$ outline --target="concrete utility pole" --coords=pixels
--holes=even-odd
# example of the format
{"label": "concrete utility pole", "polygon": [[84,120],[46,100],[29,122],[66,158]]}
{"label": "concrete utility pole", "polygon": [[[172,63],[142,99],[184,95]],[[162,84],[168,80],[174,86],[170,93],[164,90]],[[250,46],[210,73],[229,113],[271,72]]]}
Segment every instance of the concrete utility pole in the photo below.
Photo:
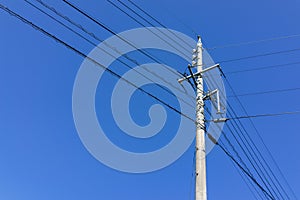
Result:
{"label": "concrete utility pole", "polygon": [[196,170],[195,193],[195,200],[207,200],[206,177],[206,162],[205,141],[205,127],[204,104],[204,99],[203,101],[204,96],[203,92],[204,90],[203,83],[203,79],[201,74],[203,70],[203,65],[202,52],[203,52],[201,39],[198,35],[198,40],[196,50],[196,57],[195,62],[196,60],[197,73],[199,74],[196,79],[197,84],[196,107]]}
{"label": "concrete utility pole", "polygon": [[[212,102],[213,107],[216,109],[218,114],[222,113],[221,112],[221,107],[219,95],[219,90],[215,89],[204,94],[203,76],[202,75],[207,72],[218,67],[222,74],[223,74],[219,64],[214,65],[203,69],[203,51],[201,39],[202,38],[198,37],[197,47],[193,51],[193,59],[192,66],[189,65],[188,68],[191,74],[182,78],[178,79],[179,84],[180,83],[191,78],[192,78],[196,87],[196,148],[196,169],[195,192],[195,200],[207,200],[206,177],[206,162],[205,139],[205,124],[204,105],[204,100],[211,99],[213,96],[215,100],[216,98],[216,102]],[[192,72],[191,67],[197,67],[197,72],[195,73]],[[216,123],[222,121],[225,119],[218,119],[213,121]]]}

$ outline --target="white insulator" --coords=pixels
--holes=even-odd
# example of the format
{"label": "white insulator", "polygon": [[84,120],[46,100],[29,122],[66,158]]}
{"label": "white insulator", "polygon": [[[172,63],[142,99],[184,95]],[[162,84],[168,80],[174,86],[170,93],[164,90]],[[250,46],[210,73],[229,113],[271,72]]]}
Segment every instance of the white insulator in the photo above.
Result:
{"label": "white insulator", "polygon": [[197,55],[193,54],[192,59],[193,60],[197,59]]}

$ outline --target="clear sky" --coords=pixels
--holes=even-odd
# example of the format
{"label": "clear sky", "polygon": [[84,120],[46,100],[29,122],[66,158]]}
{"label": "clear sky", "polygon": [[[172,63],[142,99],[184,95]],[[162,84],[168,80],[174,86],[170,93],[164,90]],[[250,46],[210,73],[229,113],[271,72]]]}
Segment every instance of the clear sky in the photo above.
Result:
{"label": "clear sky", "polygon": [[[193,199],[193,145],[173,164],[158,171],[142,174],[125,173],[109,168],[97,160],[86,150],[79,137],[73,121],[72,106],[73,85],[83,58],[49,38],[1,10],[0,15],[1,28],[0,47],[0,92],[0,199],[10,200],[53,199],[95,199],[166,200],[184,200]],[[209,48],[279,37],[300,34],[299,14],[300,2],[295,0],[281,1],[275,0],[257,1],[240,1],[236,0],[222,1],[198,1],[194,0],[180,1],[149,1],[133,0],[169,28],[179,31],[195,39],[194,31],[202,37],[205,48]],[[300,51],[293,51],[230,62],[221,62],[233,59],[300,48],[300,37],[292,37],[284,39],[267,41],[259,43],[208,50],[215,62],[220,62],[223,70],[227,74],[227,78],[238,95],[275,90],[294,89],[282,92],[240,96],[240,100],[250,115],[300,110],[299,98],[300,94],[299,75],[300,71],[299,64],[281,66],[237,73],[233,72],[296,62],[300,62]],[[300,115],[283,116],[253,119],[255,129],[247,119],[242,121],[249,134],[292,199],[294,197],[256,134],[256,128],[297,197],[300,197],[299,123]],[[207,157],[207,175],[208,199],[241,199],[246,200],[255,199],[230,160],[219,148],[215,147]],[[171,132],[176,125],[171,121],[158,140],[143,141],[123,136],[113,121],[109,105],[109,93],[117,80],[108,74],[99,84],[96,97],[97,115],[112,140],[123,148],[138,152],[150,151],[159,148],[173,136],[165,133]],[[94,47],[79,38],[27,4],[23,1],[2,0],[1,3],[71,44],[85,53],[89,53]],[[116,9],[106,1],[84,1],[74,0],[73,3],[110,27],[117,33],[141,26]],[[77,13],[60,0],[44,1],[89,29],[102,39],[106,39],[112,35]],[[133,119],[141,125],[146,125],[149,121],[147,109],[138,105],[157,103],[148,97],[134,94],[137,100],[131,107]],[[166,64],[183,73],[187,63],[173,59],[162,54],[157,54]],[[229,101],[239,117],[246,115],[232,95],[229,86],[225,84]],[[131,55],[142,63],[148,62],[136,52]],[[178,115],[166,108],[172,117],[168,120],[178,121]],[[167,97],[166,100],[176,105],[176,100]],[[145,89],[152,90],[149,85]],[[112,66],[115,71],[118,66]],[[119,73],[125,73],[124,69]]]}

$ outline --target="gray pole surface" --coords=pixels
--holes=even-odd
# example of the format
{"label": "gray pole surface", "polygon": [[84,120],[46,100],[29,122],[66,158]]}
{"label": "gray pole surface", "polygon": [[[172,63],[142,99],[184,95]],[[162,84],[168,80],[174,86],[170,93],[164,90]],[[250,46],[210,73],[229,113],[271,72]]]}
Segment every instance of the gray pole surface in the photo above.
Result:
{"label": "gray pole surface", "polygon": [[[195,200],[207,200],[206,181],[206,163],[205,140],[205,125],[204,106],[203,93],[204,89],[203,84],[203,79],[201,74],[197,76],[197,85],[196,108],[196,170],[195,193]],[[198,39],[196,51],[197,55],[196,61],[197,63],[197,73],[201,73],[203,71],[203,67],[202,52],[203,51],[202,46],[201,38],[199,36]]]}

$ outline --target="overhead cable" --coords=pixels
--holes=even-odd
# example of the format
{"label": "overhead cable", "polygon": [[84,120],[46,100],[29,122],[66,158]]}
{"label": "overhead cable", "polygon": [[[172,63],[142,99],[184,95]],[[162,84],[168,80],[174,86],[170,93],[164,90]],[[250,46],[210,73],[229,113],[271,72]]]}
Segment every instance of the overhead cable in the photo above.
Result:
{"label": "overhead cable", "polygon": [[56,41],[57,42],[63,45],[77,54],[87,59],[96,65],[102,68],[107,71],[112,75],[124,81],[130,85],[136,88],[142,92],[156,100],[182,116],[194,122],[194,119],[191,118],[162,100],[142,88],[139,87],[133,83],[118,74],[110,69],[106,67],[87,55],[74,47],[65,42],[57,37],[31,22],[20,15],[1,4],[0,5],[0,9],[1,9],[20,20],[24,23],[31,26],[33,28]]}

